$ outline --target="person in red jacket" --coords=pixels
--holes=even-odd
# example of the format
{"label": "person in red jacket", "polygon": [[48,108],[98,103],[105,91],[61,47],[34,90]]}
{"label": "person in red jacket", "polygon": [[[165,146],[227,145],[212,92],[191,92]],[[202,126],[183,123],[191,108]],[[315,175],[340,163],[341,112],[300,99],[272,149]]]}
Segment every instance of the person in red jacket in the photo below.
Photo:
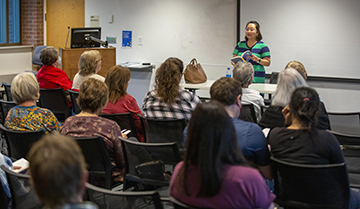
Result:
{"label": "person in red jacket", "polygon": [[64,71],[58,68],[57,67],[59,63],[59,54],[57,50],[53,47],[45,47],[40,53],[40,59],[43,64],[43,65],[38,72],[36,76],[39,83],[40,88],[49,89],[59,88],[63,88],[64,90],[65,91],[72,88],[72,82]]}

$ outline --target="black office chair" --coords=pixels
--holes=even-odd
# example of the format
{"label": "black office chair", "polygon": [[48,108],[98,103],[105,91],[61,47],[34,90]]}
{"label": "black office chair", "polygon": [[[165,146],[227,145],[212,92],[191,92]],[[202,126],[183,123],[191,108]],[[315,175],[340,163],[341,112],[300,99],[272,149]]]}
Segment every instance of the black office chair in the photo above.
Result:
{"label": "black office chair", "polygon": [[16,106],[16,103],[13,101],[8,101],[0,100],[0,105],[2,117],[1,116],[2,121],[1,124],[4,124],[6,118],[10,109]]}
{"label": "black office chair", "polygon": [[60,122],[64,122],[65,121],[67,117],[71,116],[71,110],[67,99],[65,93],[62,88],[57,88],[55,89],[40,89],[40,97],[39,102],[40,100],[40,105],[42,108],[46,108],[52,111],[57,118]]}
{"label": "black office chair", "polygon": [[1,165],[1,169],[6,173],[6,175],[10,190],[12,198],[11,199],[12,208],[19,209],[30,209],[28,208],[36,209],[40,208],[39,209],[43,207],[37,197],[34,190],[31,186],[30,181],[29,183],[30,176],[25,174],[19,174],[9,169],[4,165]]}
{"label": "black office chair", "polygon": [[239,118],[240,119],[244,121],[253,122],[253,123],[257,123],[256,113],[255,112],[254,105],[252,104],[243,104],[242,106],[242,110],[240,115]]}
{"label": "black office chair", "polygon": [[96,204],[100,209],[117,208],[126,208],[139,209],[146,208],[163,209],[160,198],[159,194],[155,191],[137,192],[138,191],[127,192],[117,191],[113,191],[97,187],[86,182],[87,193],[90,201]]}
{"label": "black office chair", "polygon": [[26,158],[28,152],[33,144],[37,141],[45,134],[44,130],[30,131],[18,131],[10,130],[6,128],[1,124],[0,125],[0,129],[4,132],[5,138],[8,148],[8,156],[14,159]]}
{"label": "black office chair", "polygon": [[130,112],[126,113],[110,114],[102,114],[99,116],[115,121],[119,125],[121,129],[125,129],[130,130],[132,131],[126,136],[130,137],[134,137],[139,140],[138,133],[134,120],[133,116],[134,115]]}
{"label": "black office chair", "polygon": [[103,186],[107,189],[111,189],[113,185],[112,184],[112,169],[111,160],[108,151],[102,138],[98,136],[92,137],[74,137],[80,147],[85,158],[85,160],[88,166],[87,168],[89,173],[89,182],[92,183],[92,179],[97,178],[103,179],[104,185],[98,185]]}
{"label": "black office chair", "polygon": [[275,190],[274,192],[277,196],[276,203],[286,208],[297,208],[301,209],[308,208],[314,209],[321,208],[347,209],[349,202],[349,194],[350,190],[347,171],[345,163],[321,165],[299,164],[287,162],[271,157],[271,158],[274,163],[274,170]]}
{"label": "black office chair", "polygon": [[[271,74],[269,83],[272,84],[277,84],[277,83],[279,72],[272,72]],[[264,99],[265,106],[266,105],[268,106],[271,105],[272,100],[272,96],[270,93],[268,98],[270,99]]]}
{"label": "black office chair", "polygon": [[336,132],[341,133],[352,135],[360,135],[360,112],[327,112],[327,113],[329,117],[331,129],[332,130]]}
{"label": "black office chair", "polygon": [[5,94],[7,98],[7,101],[13,101],[12,95],[11,92],[11,84],[7,84],[3,82],[2,83],[2,88],[3,86],[5,90]]}
{"label": "black office chair", "polygon": [[146,185],[158,187],[169,186],[169,182],[165,178],[164,180],[144,178],[140,176],[137,172],[135,167],[140,164],[148,162],[161,160],[164,164],[169,170],[171,172],[176,164],[182,160],[177,144],[175,142],[167,143],[142,143],[133,141],[120,137],[122,145],[124,155],[125,165],[125,171],[124,190],[126,190],[133,186],[137,187],[137,183],[144,185]]}
{"label": "black office chair", "polygon": [[328,131],[335,135],[338,141],[341,146],[345,161],[347,165],[348,172],[350,185],[352,187],[360,188],[360,135],[351,135],[340,133],[333,131]]}
{"label": "black office chair", "polygon": [[[139,117],[143,120],[141,121],[146,121],[148,125],[148,129],[146,130],[145,131],[150,143],[159,143],[176,142],[178,145],[180,152],[183,153],[185,148],[183,138],[183,131],[187,124],[186,120],[184,119],[155,119],[149,118],[139,115]],[[147,128],[142,128],[145,129]]]}
{"label": "black office chair", "polygon": [[79,95],[79,91],[67,90],[69,93],[71,101],[72,106],[72,110],[75,114],[79,114],[81,111],[81,110],[76,100]]}

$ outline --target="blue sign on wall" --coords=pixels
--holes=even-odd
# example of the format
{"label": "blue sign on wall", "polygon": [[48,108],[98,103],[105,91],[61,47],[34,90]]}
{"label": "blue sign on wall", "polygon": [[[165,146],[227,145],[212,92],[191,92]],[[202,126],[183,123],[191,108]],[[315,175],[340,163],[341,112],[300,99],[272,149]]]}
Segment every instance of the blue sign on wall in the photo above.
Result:
{"label": "blue sign on wall", "polygon": [[122,47],[132,47],[132,31],[123,31],[122,34]]}

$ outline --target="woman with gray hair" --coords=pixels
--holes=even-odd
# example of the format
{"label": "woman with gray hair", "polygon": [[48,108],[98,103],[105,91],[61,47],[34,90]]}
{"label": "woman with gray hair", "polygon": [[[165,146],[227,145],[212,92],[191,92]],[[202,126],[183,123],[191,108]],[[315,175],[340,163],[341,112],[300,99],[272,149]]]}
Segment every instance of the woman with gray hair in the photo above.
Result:
{"label": "woman with gray hair", "polygon": [[252,89],[248,88],[251,83],[253,82],[254,74],[254,69],[252,64],[248,63],[238,62],[235,66],[233,70],[233,77],[241,83],[242,90],[241,103],[244,104],[253,104],[256,113],[257,121],[260,121],[262,115],[261,114],[261,106],[265,106],[263,97],[260,94],[257,90]]}
{"label": "woman with gray hair", "polygon": [[36,106],[36,101],[40,98],[39,88],[39,84],[36,79],[33,73],[29,72],[24,72],[15,76],[12,82],[11,87],[11,92],[14,100],[18,105],[11,109],[10,110],[5,120],[5,127],[15,130],[22,131],[44,130],[46,133],[49,130],[59,132],[61,125],[55,116],[50,110]]}
{"label": "woman with gray hair", "polygon": [[94,78],[103,82],[106,80],[103,76],[96,74],[101,70],[102,58],[102,57],[99,51],[95,50],[90,50],[82,53],[81,57],[80,57],[78,65],[79,71],[74,77],[73,81],[73,85],[72,88],[75,89],[79,89],[81,84],[86,80],[89,78]]}
{"label": "woman with gray hair", "polygon": [[[282,113],[282,110],[290,101],[292,93],[299,87],[308,87],[307,83],[303,77],[298,71],[293,68],[288,68],[283,71],[279,73],[277,84],[277,88],[273,99],[270,107],[266,109],[264,113],[262,118],[258,124],[260,127],[264,128],[285,127],[285,119]],[[320,111],[318,115],[318,121],[317,128],[325,130],[330,128],[330,123],[323,103],[321,103]]]}

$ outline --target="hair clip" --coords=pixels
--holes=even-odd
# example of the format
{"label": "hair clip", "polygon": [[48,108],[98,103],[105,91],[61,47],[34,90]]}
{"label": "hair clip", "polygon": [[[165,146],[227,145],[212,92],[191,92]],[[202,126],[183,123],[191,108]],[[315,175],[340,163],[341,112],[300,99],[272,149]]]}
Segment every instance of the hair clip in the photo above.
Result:
{"label": "hair clip", "polygon": [[310,101],[309,98],[304,98],[303,101]]}

